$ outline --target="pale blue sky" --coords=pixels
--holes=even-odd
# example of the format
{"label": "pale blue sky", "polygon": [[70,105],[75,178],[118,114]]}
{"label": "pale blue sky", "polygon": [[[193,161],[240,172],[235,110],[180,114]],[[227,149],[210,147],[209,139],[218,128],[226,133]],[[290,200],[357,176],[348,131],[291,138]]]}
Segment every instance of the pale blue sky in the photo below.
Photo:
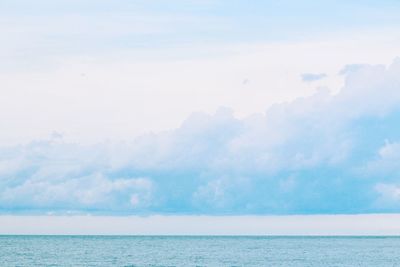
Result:
{"label": "pale blue sky", "polygon": [[[400,5],[398,1],[250,1],[166,1],[162,0],[152,1],[95,1],[91,0],[75,1],[34,1],[19,0],[15,1],[1,1],[0,12],[3,22],[3,28],[11,32],[11,42],[13,36],[22,37],[26,35],[34,38],[21,45],[19,52],[26,54],[37,53],[45,57],[51,54],[104,52],[106,50],[159,47],[217,43],[242,43],[272,41],[292,41],[316,39],[320,36],[339,35],[356,31],[396,29],[400,23]],[[36,49],[44,48],[47,50],[33,50]]]}

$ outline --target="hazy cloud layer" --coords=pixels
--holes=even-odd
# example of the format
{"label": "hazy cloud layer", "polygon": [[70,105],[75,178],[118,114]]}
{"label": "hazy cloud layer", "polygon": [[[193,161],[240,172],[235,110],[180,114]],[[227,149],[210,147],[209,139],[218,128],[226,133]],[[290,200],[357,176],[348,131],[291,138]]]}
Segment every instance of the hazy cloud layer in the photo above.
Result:
{"label": "hazy cloud layer", "polygon": [[320,80],[328,76],[324,73],[320,73],[316,74],[312,73],[305,73],[301,75],[302,81],[307,82],[311,82]]}
{"label": "hazy cloud layer", "polygon": [[167,132],[142,136],[130,142],[120,143],[105,143],[89,146],[65,142],[57,133],[47,140],[34,141],[24,145],[0,148],[0,209],[2,213],[25,213],[29,212],[50,213],[82,212],[114,214],[157,213],[190,214],[267,214],[352,213],[400,211],[400,60],[395,60],[391,66],[362,66],[346,73],[346,83],[339,93],[334,95],[328,91],[320,90],[310,97],[302,98],[290,103],[278,104],[268,109],[265,114],[255,114],[242,120],[236,119],[229,108],[221,108],[213,115],[195,113],[185,120],[180,128]]}

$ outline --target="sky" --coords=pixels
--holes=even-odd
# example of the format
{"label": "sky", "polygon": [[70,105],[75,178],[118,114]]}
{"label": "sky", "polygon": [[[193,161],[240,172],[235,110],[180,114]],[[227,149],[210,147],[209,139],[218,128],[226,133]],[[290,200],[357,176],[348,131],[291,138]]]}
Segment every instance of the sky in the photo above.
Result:
{"label": "sky", "polygon": [[396,213],[400,211],[400,30],[400,1],[288,1],[194,0],[109,1],[103,0],[2,0],[0,7],[0,215],[119,215],[225,216]]}

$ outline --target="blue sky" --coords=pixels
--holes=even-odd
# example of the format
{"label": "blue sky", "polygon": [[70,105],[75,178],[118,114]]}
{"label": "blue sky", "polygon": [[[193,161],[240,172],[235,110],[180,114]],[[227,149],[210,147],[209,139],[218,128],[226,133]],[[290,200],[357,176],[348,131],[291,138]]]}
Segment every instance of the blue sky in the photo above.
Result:
{"label": "blue sky", "polygon": [[[56,54],[73,53],[90,54],[94,52],[104,53],[122,49],[161,48],[188,45],[214,43],[243,43],[269,41],[273,42],[316,39],[321,36],[337,35],[337,38],[355,31],[385,30],[389,29],[396,30],[400,22],[398,15],[400,4],[396,1],[324,1],[253,1],[249,3],[245,1],[126,1],[95,1],[91,0],[77,1],[46,1],[42,0],[33,2],[20,0],[18,1],[2,1],[0,13],[4,23],[3,29],[11,32],[7,39],[26,36],[30,43],[19,43],[24,55],[45,57]],[[30,55],[30,53],[41,53],[38,55]]]}
{"label": "blue sky", "polygon": [[396,1],[275,1],[161,1],[1,1],[0,6],[0,92],[0,212],[4,214],[80,214],[85,213],[115,215],[138,214],[212,215],[319,214],[348,214],[398,212],[400,208],[399,158],[400,154],[400,90],[400,62],[396,57],[400,55],[400,3]]}

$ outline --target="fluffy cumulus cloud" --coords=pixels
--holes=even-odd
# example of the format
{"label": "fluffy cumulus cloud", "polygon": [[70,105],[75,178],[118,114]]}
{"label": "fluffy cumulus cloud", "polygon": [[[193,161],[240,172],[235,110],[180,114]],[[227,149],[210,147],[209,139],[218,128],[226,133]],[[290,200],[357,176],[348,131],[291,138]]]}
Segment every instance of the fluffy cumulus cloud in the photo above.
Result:
{"label": "fluffy cumulus cloud", "polygon": [[56,133],[49,139],[0,149],[0,209],[2,213],[49,213],[83,212],[109,214],[286,214],[400,212],[400,60],[396,60],[389,66],[359,66],[343,73],[346,80],[344,87],[335,95],[321,88],[312,96],[273,106],[263,114],[255,114],[243,119],[236,119],[229,108],[222,108],[212,115],[194,113],[177,129],[162,133],[145,135],[128,142],[109,142],[88,146],[66,142]]}

